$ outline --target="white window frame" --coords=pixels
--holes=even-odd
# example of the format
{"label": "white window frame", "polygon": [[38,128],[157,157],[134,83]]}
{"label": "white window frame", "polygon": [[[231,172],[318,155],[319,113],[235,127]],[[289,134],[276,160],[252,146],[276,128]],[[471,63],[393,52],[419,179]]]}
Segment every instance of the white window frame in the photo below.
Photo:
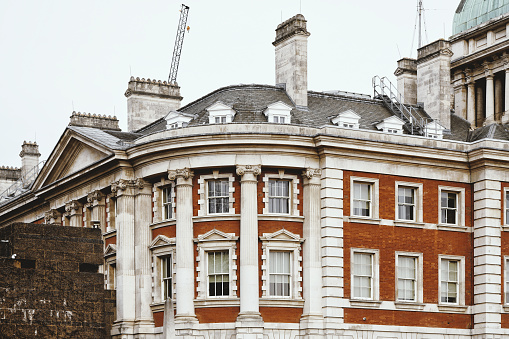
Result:
{"label": "white window frame", "polygon": [[[234,196],[235,189],[233,185],[235,178],[232,173],[220,173],[215,169],[211,175],[201,175],[198,181],[199,186],[198,191],[200,198],[198,201],[200,208],[198,212],[198,216],[204,216],[208,215],[215,216],[229,214],[235,214],[235,209],[233,205],[235,201]],[[229,212],[225,213],[209,213],[208,208],[208,180],[220,180],[222,179],[227,179],[229,183]]]}
{"label": "white window frame", "polygon": [[[396,181],[395,184],[395,221],[414,223],[423,223],[423,183],[408,182]],[[404,187],[414,189],[415,194],[414,195],[414,203],[415,207],[414,214],[414,219],[412,220],[405,219],[401,219],[399,215],[399,187]]]}
{"label": "white window frame", "polygon": [[[302,269],[301,245],[304,240],[298,235],[283,229],[282,229],[273,233],[265,233],[259,238],[262,242],[262,299],[271,300],[302,300],[302,279],[301,275]],[[269,284],[270,253],[271,251],[282,252],[290,252],[290,272],[291,276],[290,287],[290,296],[271,296]]]}
{"label": "white window frame", "polygon": [[104,271],[105,285],[105,289],[110,290],[116,290],[116,244],[109,244],[106,248],[104,252],[105,267]]}
{"label": "white window frame", "polygon": [[[439,194],[438,201],[439,212],[438,219],[439,225],[448,226],[456,226],[465,227],[465,189],[460,187],[446,186],[439,186],[438,188]],[[442,219],[442,213],[441,198],[442,192],[456,193],[457,198],[456,201],[457,205],[456,210],[457,211],[456,216],[456,223],[452,224],[444,223]]]}
{"label": "white window frame", "polygon": [[[395,251],[395,288],[396,302],[403,303],[422,303],[423,301],[423,253],[411,252]],[[398,294],[399,290],[398,288],[399,282],[399,257],[410,257],[416,259],[416,270],[415,285],[414,300],[408,300],[400,299]]]}
{"label": "white window frame", "polygon": [[504,256],[504,289],[503,304],[505,305],[509,305],[509,256]]}
{"label": "white window frame", "polygon": [[[263,189],[264,195],[263,201],[264,203],[263,214],[273,215],[290,216],[299,216],[298,206],[300,202],[298,198],[299,191],[298,186],[300,181],[297,175],[289,174],[285,174],[285,170],[279,170],[278,174],[274,173],[268,173],[264,175],[263,179],[264,185]],[[290,182],[289,185],[290,192],[289,193],[289,213],[273,213],[269,212],[269,195],[270,191],[269,186],[269,180],[286,180]]]}
{"label": "white window frame", "polygon": [[[169,280],[170,284],[170,292],[168,296],[171,297],[173,294],[173,256],[170,254],[165,256],[159,257],[160,261],[161,269],[160,267],[161,274],[160,279],[161,277],[160,287],[161,285],[161,296],[163,300],[165,300],[164,296],[166,293],[166,287],[165,280]],[[169,277],[165,278],[163,274],[165,265],[164,265],[168,260],[170,264],[170,273]]]}
{"label": "white window frame", "polygon": [[[439,255],[438,266],[439,270],[438,285],[438,300],[440,305],[465,305],[465,259],[463,256],[443,255]],[[442,289],[441,285],[442,281],[442,261],[458,261],[458,295],[457,299],[457,303],[443,302],[441,297],[442,293]]]}
{"label": "white window frame", "polygon": [[[350,176],[350,216],[355,218],[378,219],[379,217],[379,179],[362,177]],[[366,184],[370,185],[371,196],[370,211],[370,216],[362,216],[354,214],[354,201],[355,201],[353,188],[355,183]]]}
{"label": "white window frame", "polygon": [[509,187],[504,187],[503,190],[503,214],[503,225],[509,225],[509,218],[507,217],[509,212],[509,204],[508,200],[509,194]]}
{"label": "white window frame", "polygon": [[[223,250],[210,250],[206,251],[205,255],[205,259],[206,263],[205,264],[207,280],[207,298],[226,298],[230,297],[231,293],[230,287],[228,287],[227,295],[210,295],[210,278],[213,274],[214,276],[223,275],[228,275],[228,286],[230,286],[231,280],[230,276],[231,272],[231,262],[230,258],[231,256],[230,249]],[[228,259],[228,272],[222,272],[222,274],[218,274],[217,272],[212,273],[209,269],[210,265],[210,256],[213,252],[216,255],[220,253],[224,253]]]}
{"label": "white window frame", "polygon": [[105,197],[106,215],[106,232],[110,232],[115,230],[116,228],[116,198],[115,194],[110,194]]}
{"label": "white window frame", "polygon": [[[372,300],[374,301],[379,300],[379,250],[377,249],[355,248],[351,248],[350,253],[350,284],[351,286],[350,299],[355,300]],[[372,268],[371,291],[371,298],[366,298],[354,297],[354,290],[355,286],[354,281],[354,253],[359,253],[368,254],[372,255]]]}
{"label": "white window frame", "polygon": [[[156,223],[158,222],[175,220],[175,207],[176,203],[175,194],[175,186],[174,182],[166,179],[162,178],[160,182],[155,183],[152,188],[153,194],[153,222]],[[164,189],[171,189],[171,212],[172,218],[168,219],[165,218],[164,201],[163,197]]]}
{"label": "white window frame", "polygon": [[[209,115],[209,124],[219,124],[230,123],[233,121],[236,114],[236,111],[229,106],[225,104],[220,101],[217,101],[206,109]],[[219,122],[216,122],[216,118],[219,118]]]}
{"label": "white window frame", "polygon": [[[278,101],[267,106],[263,113],[267,117],[267,121],[272,123],[281,124],[291,124],[291,113],[292,107],[280,101]],[[284,122],[281,122],[281,118],[284,118]]]}
{"label": "white window frame", "polygon": [[169,238],[163,235],[158,235],[152,242],[149,248],[152,254],[152,302],[157,304],[160,303],[164,303],[164,288],[162,276],[162,264],[163,258],[171,257],[172,271],[172,294],[171,298],[175,301],[176,291],[176,274],[175,238]]}
{"label": "white window frame", "polygon": [[[197,245],[198,254],[196,258],[197,263],[196,267],[197,275],[197,284],[198,300],[217,300],[237,298],[237,258],[236,251],[238,238],[239,237],[232,233],[225,233],[215,229],[214,229],[200,236],[194,240]],[[209,296],[208,283],[208,252],[221,252],[229,252],[229,294],[226,296]]]}

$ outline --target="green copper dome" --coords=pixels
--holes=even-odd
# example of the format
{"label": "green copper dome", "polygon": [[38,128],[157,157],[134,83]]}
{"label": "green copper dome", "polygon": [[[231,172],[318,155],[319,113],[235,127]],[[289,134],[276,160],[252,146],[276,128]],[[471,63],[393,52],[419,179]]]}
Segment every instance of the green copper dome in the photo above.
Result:
{"label": "green copper dome", "polygon": [[509,12],[509,0],[461,0],[454,16],[453,25],[453,35],[460,33],[480,24],[488,21],[505,13]]}

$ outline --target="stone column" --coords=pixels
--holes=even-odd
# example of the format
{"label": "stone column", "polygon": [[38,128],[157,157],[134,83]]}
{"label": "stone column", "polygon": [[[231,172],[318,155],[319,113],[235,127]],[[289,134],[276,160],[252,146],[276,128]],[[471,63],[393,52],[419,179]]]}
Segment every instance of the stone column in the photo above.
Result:
{"label": "stone column", "polygon": [[495,102],[494,117],[495,121],[499,122],[501,121],[501,117],[504,111],[504,101],[503,84],[502,80],[500,77],[496,77],[494,83],[494,93],[495,99],[494,97]]}
{"label": "stone column", "polygon": [[177,306],[175,320],[178,332],[184,335],[184,331],[192,329],[192,324],[198,322],[194,310],[195,282],[194,278],[195,268],[194,263],[195,256],[193,238],[193,208],[192,189],[194,173],[188,168],[172,170],[168,170],[168,179],[175,181],[176,191],[176,291],[176,300]]}
{"label": "stone column", "polygon": [[[474,265],[473,271],[474,275],[474,304],[473,308],[474,334],[485,334],[494,333],[501,328],[501,261],[501,229],[500,225],[501,193],[501,185],[499,181],[487,179],[487,170],[481,170],[473,173],[474,191],[474,257],[473,261]],[[498,336],[479,336],[479,338],[494,338]]]}
{"label": "stone column", "polygon": [[476,88],[476,107],[475,126],[480,128],[483,124],[485,116],[484,115],[484,108],[485,110],[484,103],[485,102],[484,93],[482,87],[478,86]]}
{"label": "stone column", "polygon": [[82,227],[82,206],[78,201],[74,200],[69,202],[65,205],[65,213],[64,215],[68,218],[69,222],[68,226],[81,227]]}
{"label": "stone column", "polygon": [[59,211],[55,209],[48,210],[50,211],[45,212],[45,216],[44,216],[46,225],[47,224],[54,224],[61,225],[61,221],[62,217],[61,213],[57,212]]}
{"label": "stone column", "polygon": [[473,79],[474,78],[470,78],[468,83],[467,86],[467,115],[466,119],[471,123],[471,126],[476,126],[476,108],[475,103],[476,105],[475,98],[475,83]]}
{"label": "stone column", "polygon": [[467,89],[465,85],[465,72],[455,72],[453,80],[454,90],[454,95],[455,113],[459,116],[465,119],[467,118]]}
{"label": "stone column", "polygon": [[135,267],[134,244],[134,213],[135,209],[134,198],[134,180],[129,180],[121,179],[111,184],[111,191],[116,194],[117,199],[116,228],[117,247],[116,264],[116,282],[117,286],[116,301],[117,318],[113,325],[112,334],[118,335],[123,338],[134,334],[135,308]]}
{"label": "stone column", "polygon": [[322,289],[321,240],[320,234],[321,230],[321,206],[320,199],[321,177],[321,170],[309,168],[303,174],[303,213],[304,217],[303,232],[304,241],[302,254],[303,260],[303,297],[305,301],[303,312],[301,319],[301,332],[302,330],[305,338],[323,338]]}
{"label": "stone column", "polygon": [[106,231],[106,225],[105,221],[106,221],[105,199],[104,194],[98,190],[88,193],[87,200],[90,205],[91,203],[92,209],[91,222],[93,228],[97,224],[103,233]]}
{"label": "stone column", "polygon": [[495,120],[494,116],[495,112],[495,102],[494,97],[495,99],[494,86],[494,79],[492,70],[488,68],[487,67],[485,71],[486,77],[486,122],[489,123],[494,122]]}
{"label": "stone column", "polygon": [[154,326],[154,322],[150,306],[152,299],[152,292],[151,261],[149,248],[151,241],[151,237],[150,224],[152,220],[152,194],[151,185],[139,178],[135,180],[135,195],[134,200],[135,210],[134,247],[135,256],[136,292],[136,302],[135,333],[139,335],[153,333]]}
{"label": "stone column", "polygon": [[248,165],[242,166],[238,165],[235,172],[241,177],[241,208],[240,231],[240,312],[237,319],[237,338],[250,338],[263,339],[263,322],[259,310],[259,257],[258,234],[257,185],[257,177],[261,172],[261,165]]}

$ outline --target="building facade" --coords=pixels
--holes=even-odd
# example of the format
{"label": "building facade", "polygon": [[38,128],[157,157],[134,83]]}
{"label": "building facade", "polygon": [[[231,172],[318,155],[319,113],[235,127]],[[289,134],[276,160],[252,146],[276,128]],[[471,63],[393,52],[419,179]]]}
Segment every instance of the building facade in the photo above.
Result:
{"label": "building facade", "polygon": [[[460,107],[462,89],[456,89],[455,42],[462,40],[461,33],[420,48],[418,58],[398,61],[398,92],[396,96],[385,78],[376,80],[374,97],[344,92],[314,92],[307,89],[307,40],[310,36],[303,15],[297,15],[277,26],[275,42],[277,85],[240,85],[221,88],[181,108],[178,85],[131,77],[126,93],[129,115],[129,132],[119,131],[117,118],[74,113],[68,126],[30,190],[0,204],[0,225],[16,222],[39,222],[77,227],[99,227],[103,231],[105,288],[116,290],[116,318],[111,333],[114,338],[462,338],[500,338],[509,337],[509,138],[502,112],[494,120],[471,118]],[[469,0],[461,2],[457,15],[470,4]],[[505,17],[493,19],[498,28]]]}

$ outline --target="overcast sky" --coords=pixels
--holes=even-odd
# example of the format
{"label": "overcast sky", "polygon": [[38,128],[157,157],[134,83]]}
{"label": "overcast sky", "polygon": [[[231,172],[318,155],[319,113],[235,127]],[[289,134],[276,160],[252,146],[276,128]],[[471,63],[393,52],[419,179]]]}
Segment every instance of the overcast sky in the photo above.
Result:
{"label": "overcast sky", "polygon": [[[165,0],[80,1],[62,0],[0,0],[0,165],[20,166],[19,154],[23,141],[36,141],[40,146],[41,160],[47,159],[67,125],[72,111],[111,115],[116,115],[124,131],[127,125],[125,92],[130,75],[167,81],[180,13],[181,1]],[[374,75],[387,76],[394,80],[393,72],[400,57],[416,56],[417,32],[414,38],[418,0],[255,0],[184,0],[190,8],[188,22],[191,31],[185,35],[177,80],[180,86],[184,105],[220,87],[241,83],[274,84],[274,30],[279,23],[300,12],[305,16],[310,36],[308,40],[308,86],[311,91],[338,90],[372,94],[371,80]],[[426,30],[423,34],[424,43],[451,36],[453,14],[460,0],[424,0]]]}

